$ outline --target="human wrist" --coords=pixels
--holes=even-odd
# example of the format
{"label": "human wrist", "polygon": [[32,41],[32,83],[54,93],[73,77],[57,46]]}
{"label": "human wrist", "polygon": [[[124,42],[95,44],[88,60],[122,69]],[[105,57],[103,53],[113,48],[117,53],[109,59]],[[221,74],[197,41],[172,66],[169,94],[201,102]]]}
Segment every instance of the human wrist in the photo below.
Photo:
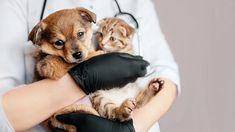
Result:
{"label": "human wrist", "polygon": [[68,73],[70,76],[70,77],[77,86],[81,88],[79,89],[82,89],[86,94],[90,94],[89,93],[85,88],[85,84],[84,80],[86,75],[85,74],[87,73],[83,73],[87,70],[84,70],[84,66],[83,64],[85,63],[81,63],[79,67],[77,66],[76,66],[68,71]]}
{"label": "human wrist", "polygon": [[66,100],[64,100],[64,102],[66,105],[70,105],[72,101],[73,102],[74,102],[80,98],[84,97],[86,95],[74,81],[72,77],[67,73],[67,74],[62,77],[59,81],[59,85],[60,85],[62,91],[64,91],[60,93],[64,95],[60,95],[63,96],[67,95],[66,96]]}

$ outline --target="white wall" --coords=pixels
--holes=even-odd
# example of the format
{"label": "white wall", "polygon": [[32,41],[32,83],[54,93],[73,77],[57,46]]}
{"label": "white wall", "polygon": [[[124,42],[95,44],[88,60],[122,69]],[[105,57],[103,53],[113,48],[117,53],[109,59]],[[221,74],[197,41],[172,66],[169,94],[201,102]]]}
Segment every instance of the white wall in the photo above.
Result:
{"label": "white wall", "polygon": [[180,67],[182,84],[182,95],[177,100],[173,107],[160,122],[162,132],[235,132],[235,85],[234,87],[235,79],[235,0],[155,0],[157,12],[159,16],[162,29]]}

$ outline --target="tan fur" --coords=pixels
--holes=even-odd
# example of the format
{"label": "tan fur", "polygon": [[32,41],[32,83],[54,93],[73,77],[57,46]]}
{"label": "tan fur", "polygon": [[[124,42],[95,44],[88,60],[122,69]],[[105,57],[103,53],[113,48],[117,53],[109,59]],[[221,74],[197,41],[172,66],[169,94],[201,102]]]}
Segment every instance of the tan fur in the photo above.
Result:
{"label": "tan fur", "polygon": [[[72,67],[81,62],[96,55],[101,53],[91,50],[91,42],[92,32],[91,23],[96,21],[96,15],[92,12],[84,8],[77,8],[75,9],[69,9],[61,10],[51,14],[36,25],[32,30],[29,35],[28,39],[32,41],[38,48],[34,55],[36,61],[34,81],[42,80],[43,78],[58,79],[65,75],[68,71]],[[55,118],[55,116],[61,113],[80,112],[92,113],[93,114],[98,115],[94,109],[88,108],[88,106],[82,106],[72,105],[67,107],[56,113],[50,119],[45,122],[46,126],[49,121],[53,127],[64,128],[65,130],[74,131],[76,130],[74,126],[68,125],[63,124],[58,122]],[[78,51],[82,53],[82,57],[78,60],[74,58],[72,54]],[[65,43],[62,45],[56,45],[56,42],[60,40]],[[85,34],[81,37],[78,37],[78,32],[82,32]]]}

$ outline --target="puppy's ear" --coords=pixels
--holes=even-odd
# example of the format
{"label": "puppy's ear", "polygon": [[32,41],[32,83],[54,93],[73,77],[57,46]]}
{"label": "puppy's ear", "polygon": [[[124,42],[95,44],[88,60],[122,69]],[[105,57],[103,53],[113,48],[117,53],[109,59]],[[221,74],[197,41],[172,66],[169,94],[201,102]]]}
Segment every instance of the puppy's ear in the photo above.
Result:
{"label": "puppy's ear", "polygon": [[96,23],[96,14],[92,12],[87,9],[80,7],[78,8],[76,8],[76,9],[84,20],[91,22]]}
{"label": "puppy's ear", "polygon": [[122,34],[125,38],[126,37],[133,39],[131,38],[134,36],[135,30],[134,28],[128,25],[123,25],[118,28],[118,29]]}
{"label": "puppy's ear", "polygon": [[33,44],[39,44],[39,42],[41,39],[43,31],[46,29],[46,24],[42,22],[39,22],[32,30],[29,35],[28,37],[28,41],[29,40],[33,42]]}

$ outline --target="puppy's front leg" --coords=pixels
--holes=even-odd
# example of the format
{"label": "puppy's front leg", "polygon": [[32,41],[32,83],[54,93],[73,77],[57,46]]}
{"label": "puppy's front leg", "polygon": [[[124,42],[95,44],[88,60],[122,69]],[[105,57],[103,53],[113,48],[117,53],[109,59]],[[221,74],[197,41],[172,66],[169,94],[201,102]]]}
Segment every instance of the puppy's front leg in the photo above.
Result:
{"label": "puppy's front leg", "polygon": [[76,64],[69,64],[65,62],[62,58],[55,56],[49,55],[47,56],[43,59],[39,61],[36,65],[36,69],[38,73],[41,77],[48,78],[56,80],[60,78],[66,74],[70,68],[71,68]]}

